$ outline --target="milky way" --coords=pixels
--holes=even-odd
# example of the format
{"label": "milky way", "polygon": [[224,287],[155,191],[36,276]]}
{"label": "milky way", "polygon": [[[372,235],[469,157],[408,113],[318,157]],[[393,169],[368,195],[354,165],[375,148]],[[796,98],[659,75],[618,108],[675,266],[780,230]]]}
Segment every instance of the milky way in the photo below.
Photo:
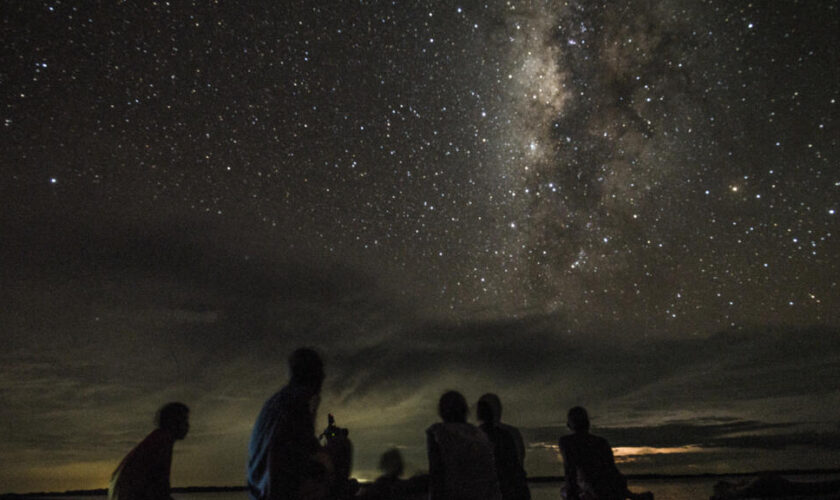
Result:
{"label": "milky way", "polygon": [[829,23],[835,6],[778,5],[771,10],[718,4],[638,1],[615,6],[584,3],[427,6],[270,7],[259,13],[223,6],[200,8],[162,4],[91,9],[61,4],[18,5],[3,21],[10,50],[4,55],[6,187],[16,192],[34,184],[68,208],[93,192],[124,208],[204,219],[210,227],[249,225],[251,238],[284,253],[307,247],[340,260],[383,263],[381,273],[413,276],[397,288],[414,287],[432,314],[458,317],[563,314],[578,328],[603,328],[617,322],[642,331],[703,333],[752,323],[836,321],[837,271],[835,224],[837,205],[837,43]]}

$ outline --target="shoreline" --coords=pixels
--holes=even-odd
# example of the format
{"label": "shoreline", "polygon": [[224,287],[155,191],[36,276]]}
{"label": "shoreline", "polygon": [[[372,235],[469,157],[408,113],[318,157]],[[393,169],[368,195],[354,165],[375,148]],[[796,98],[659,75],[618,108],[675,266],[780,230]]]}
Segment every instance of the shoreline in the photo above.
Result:
{"label": "shoreline", "polygon": [[[625,477],[629,480],[671,480],[704,479],[742,477],[749,477],[767,473],[782,475],[798,475],[802,476],[828,474],[840,474],[840,468],[828,468],[824,469],[796,469],[725,473],[669,474],[626,474]],[[107,487],[87,490],[67,490],[63,492],[44,492],[10,493],[0,494],[0,500],[44,498],[54,498],[84,496],[107,496]],[[171,493],[205,493],[245,491],[247,486],[187,486],[189,487],[171,487]],[[532,484],[558,483],[564,481],[564,476],[536,476],[528,478],[528,482]]]}

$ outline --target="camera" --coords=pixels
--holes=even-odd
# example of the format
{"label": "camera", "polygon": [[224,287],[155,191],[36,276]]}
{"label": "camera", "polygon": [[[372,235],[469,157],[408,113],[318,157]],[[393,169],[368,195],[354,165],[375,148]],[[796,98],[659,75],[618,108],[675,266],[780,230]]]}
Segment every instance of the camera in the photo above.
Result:
{"label": "camera", "polygon": [[335,419],[331,412],[328,416],[328,424],[323,433],[319,436],[319,440],[325,440],[327,445],[337,440],[347,440],[349,433],[348,429],[339,427],[335,423]]}

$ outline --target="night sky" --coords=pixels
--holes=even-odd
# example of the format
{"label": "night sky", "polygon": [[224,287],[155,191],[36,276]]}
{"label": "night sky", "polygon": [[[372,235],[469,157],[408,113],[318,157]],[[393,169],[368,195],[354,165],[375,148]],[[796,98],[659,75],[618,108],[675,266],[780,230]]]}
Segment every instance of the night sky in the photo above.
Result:
{"label": "night sky", "polygon": [[621,2],[151,2],[5,2],[2,8],[0,67],[0,300],[0,492],[103,487],[122,456],[151,429],[155,408],[172,399],[192,407],[192,432],[176,446],[173,485],[243,484],[249,431],[264,400],[286,381],[285,358],[298,345],[314,345],[326,358],[327,377],[318,428],[331,411],[356,441],[356,474],[372,479],[378,456],[390,446],[401,446],[411,474],[426,468],[423,429],[436,420],[435,405],[443,389],[460,389],[473,404],[483,392],[497,391],[505,406],[504,421],[520,426],[530,446],[526,465],[531,476],[562,473],[555,446],[569,406],[587,405],[596,431],[611,440],[626,472],[719,472],[837,465],[840,447],[840,92],[840,10],[834,1],[727,2],[630,0]]}

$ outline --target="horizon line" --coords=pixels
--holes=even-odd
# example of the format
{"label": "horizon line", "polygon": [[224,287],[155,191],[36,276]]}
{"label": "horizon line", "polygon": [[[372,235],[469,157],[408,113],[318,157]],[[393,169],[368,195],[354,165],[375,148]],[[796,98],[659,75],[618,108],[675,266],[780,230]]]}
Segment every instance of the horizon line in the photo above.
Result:
{"label": "horizon line", "polygon": [[[631,480],[683,479],[729,477],[740,477],[771,473],[782,475],[805,475],[828,474],[840,474],[840,467],[835,468],[762,470],[747,472],[719,473],[692,473],[670,474],[655,473],[635,474],[625,474],[626,479]],[[23,497],[30,498],[49,497],[84,496],[107,496],[108,488],[96,488],[94,489],[68,490],[61,492],[46,492],[6,493],[0,494],[0,500],[8,500]],[[247,491],[247,485],[239,485],[235,486],[180,486],[171,488],[171,493],[186,493],[236,491]],[[565,478],[561,475],[555,476],[535,476],[526,478],[528,482],[541,484],[545,483],[564,482]],[[371,484],[373,481],[359,481],[360,484]],[[419,474],[412,477],[425,475]]]}

